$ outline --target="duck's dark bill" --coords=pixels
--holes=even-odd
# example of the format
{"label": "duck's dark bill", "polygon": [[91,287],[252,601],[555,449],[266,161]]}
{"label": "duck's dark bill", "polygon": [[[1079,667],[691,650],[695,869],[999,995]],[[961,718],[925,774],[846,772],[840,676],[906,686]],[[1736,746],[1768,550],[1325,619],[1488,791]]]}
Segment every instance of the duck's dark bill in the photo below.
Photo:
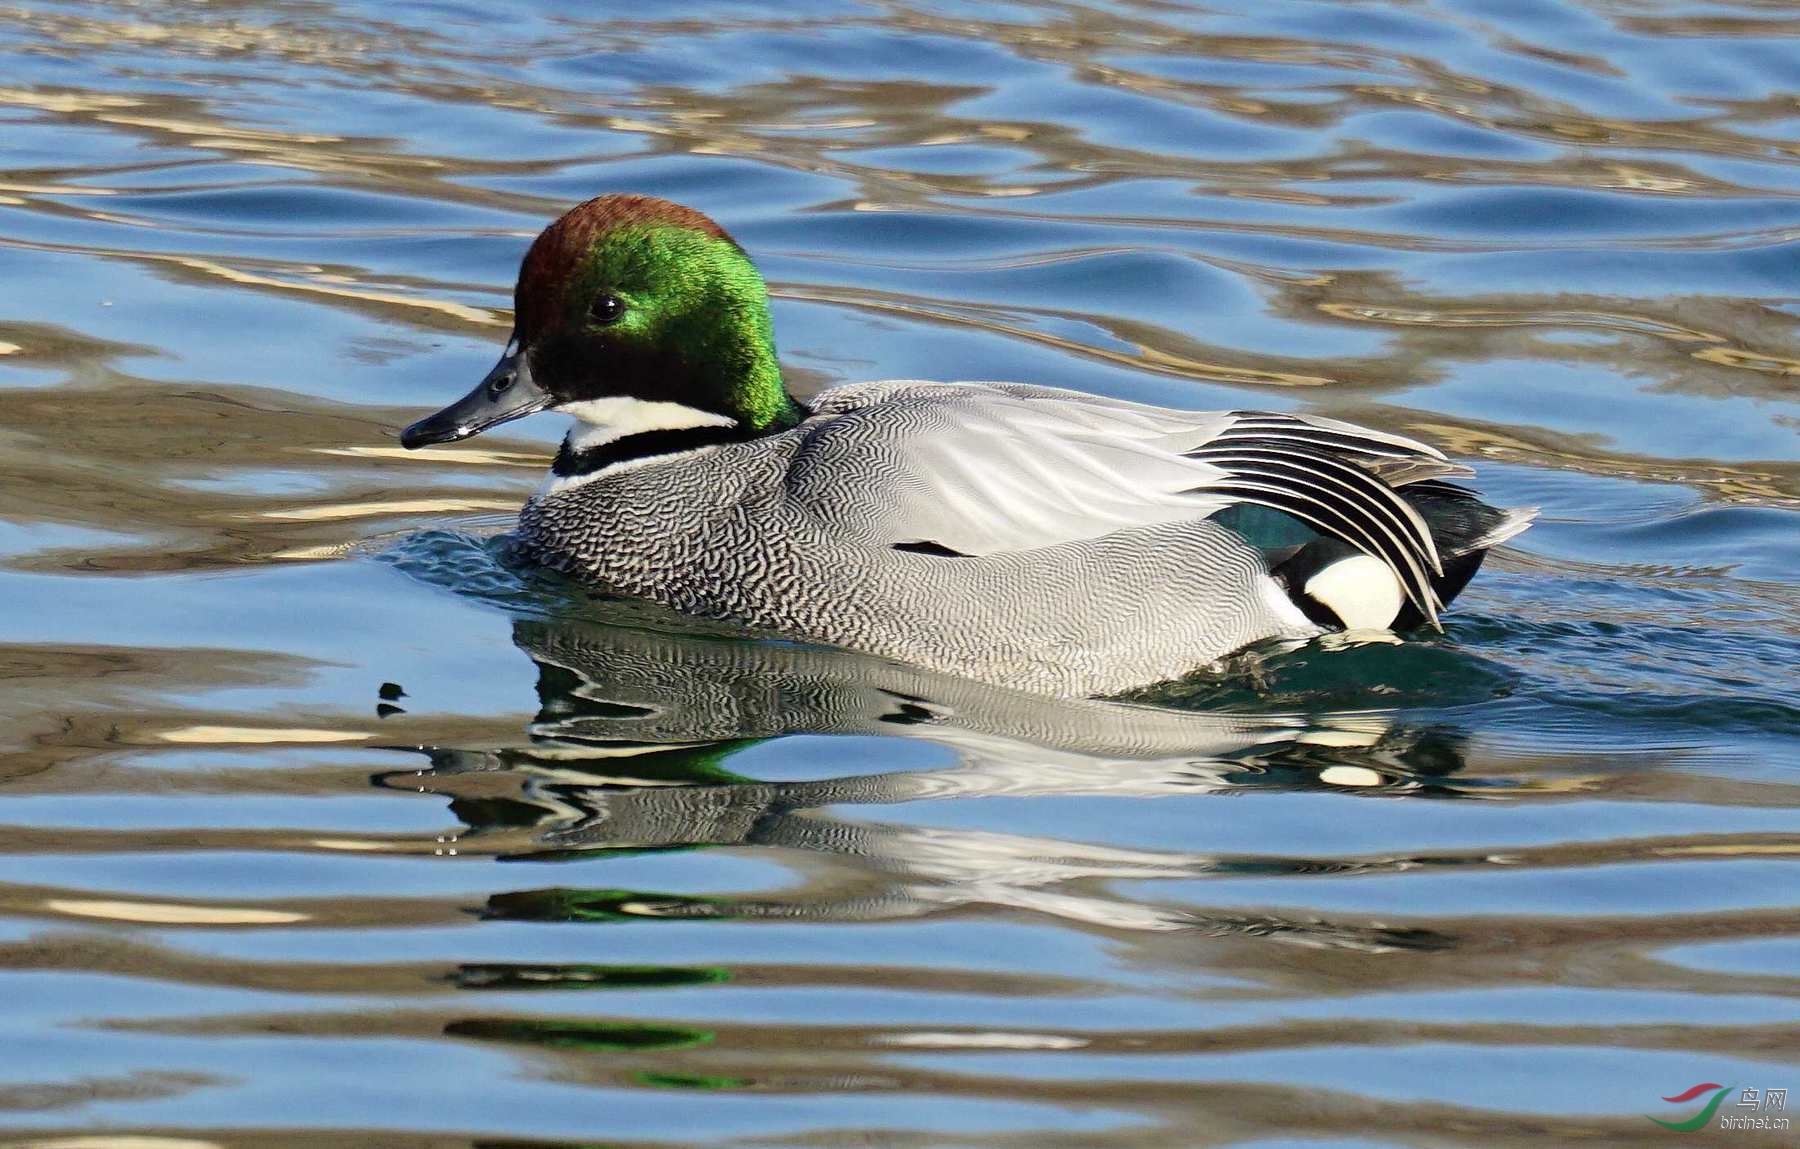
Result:
{"label": "duck's dark bill", "polygon": [[482,381],[466,396],[440,411],[407,427],[401,434],[401,445],[408,449],[467,438],[493,426],[543,410],[550,405],[551,397],[532,380],[527,357],[512,344],[508,351]]}

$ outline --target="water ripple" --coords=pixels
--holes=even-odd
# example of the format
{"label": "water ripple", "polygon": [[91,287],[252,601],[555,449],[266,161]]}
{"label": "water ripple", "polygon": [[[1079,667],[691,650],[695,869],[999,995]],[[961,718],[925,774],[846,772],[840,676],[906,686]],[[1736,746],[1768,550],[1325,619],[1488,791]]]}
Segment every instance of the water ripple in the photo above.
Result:
{"label": "water ripple", "polygon": [[[0,680],[0,1049],[0,1136],[8,1149],[686,1145],[1148,1146],[1374,1139],[1451,1145],[1636,1144],[1661,1098],[1698,1079],[1780,1088],[1794,1063],[1799,639],[1799,246],[1798,18],[1786,3],[1448,5],[800,2],[579,11],[558,5],[285,0],[255,5],[19,2],[0,12],[0,268],[10,289],[0,324]],[[1477,465],[1495,502],[1544,506],[1544,519],[1483,571],[1435,639],[1261,650],[1127,700],[1057,703],[609,602],[514,560],[504,534],[559,429],[405,454],[394,429],[475,380],[499,350],[520,250],[555,211],[606,189],[661,193],[716,214],[768,271],[789,379],[802,392],[869,376],[1021,378],[1179,406],[1303,408],[1420,436]]]}

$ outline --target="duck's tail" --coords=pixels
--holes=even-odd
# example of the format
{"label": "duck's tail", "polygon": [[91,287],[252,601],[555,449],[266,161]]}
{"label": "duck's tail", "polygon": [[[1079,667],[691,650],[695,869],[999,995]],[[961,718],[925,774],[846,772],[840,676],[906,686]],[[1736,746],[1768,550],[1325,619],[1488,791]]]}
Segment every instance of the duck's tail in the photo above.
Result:
{"label": "duck's tail", "polygon": [[[1526,530],[1539,514],[1537,507],[1497,508],[1482,502],[1475,492],[1443,480],[1427,480],[1402,486],[1401,493],[1427,522],[1443,560],[1443,573],[1432,580],[1440,600],[1447,605],[1477,573],[1488,551]],[[1408,629],[1425,620],[1409,602],[1392,625],[1396,629]]]}
{"label": "duck's tail", "polygon": [[[1334,537],[1318,537],[1281,558],[1272,571],[1302,611],[1317,624],[1350,630],[1411,629],[1428,621],[1386,565]],[[1426,523],[1441,559],[1441,571],[1429,574],[1430,585],[1441,603],[1448,604],[1476,574],[1489,550],[1524,531],[1538,515],[1539,508],[1497,508],[1482,502],[1475,492],[1435,477],[1400,483],[1395,489]]]}

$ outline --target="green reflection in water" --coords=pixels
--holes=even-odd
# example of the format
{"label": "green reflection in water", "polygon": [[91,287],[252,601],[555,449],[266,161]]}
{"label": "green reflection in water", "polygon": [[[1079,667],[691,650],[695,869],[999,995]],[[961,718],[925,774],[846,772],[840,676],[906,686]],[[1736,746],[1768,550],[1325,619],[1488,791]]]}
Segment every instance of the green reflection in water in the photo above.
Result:
{"label": "green reflection in water", "polygon": [[715,1040],[713,1032],[683,1027],[622,1022],[584,1021],[531,1018],[471,1018],[449,1022],[444,1029],[445,1035],[591,1052],[611,1052],[679,1049],[708,1044]]}
{"label": "green reflection in water", "polygon": [[725,983],[732,979],[731,971],[721,967],[675,967],[648,965],[559,965],[470,964],[459,967],[454,977],[457,988],[473,990],[561,991],[591,989],[661,989]]}
{"label": "green reflection in water", "polygon": [[648,1072],[632,1074],[634,1081],[648,1086],[675,1089],[702,1090],[728,1090],[749,1088],[753,1083],[749,1079],[726,1076]]}

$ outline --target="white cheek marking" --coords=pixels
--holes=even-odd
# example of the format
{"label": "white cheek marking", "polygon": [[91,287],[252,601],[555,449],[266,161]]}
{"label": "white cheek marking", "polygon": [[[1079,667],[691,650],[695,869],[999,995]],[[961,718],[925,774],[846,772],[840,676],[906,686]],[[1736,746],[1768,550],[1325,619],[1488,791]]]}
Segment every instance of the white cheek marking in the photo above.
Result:
{"label": "white cheek marking", "polygon": [[1368,555],[1355,555],[1330,564],[1311,577],[1305,584],[1304,591],[1333,612],[1347,630],[1382,630],[1391,626],[1402,606],[1402,592],[1398,581],[1384,563]]}
{"label": "white cheek marking", "polygon": [[585,450],[631,435],[652,431],[675,430],[714,426],[727,427],[736,425],[736,420],[724,415],[672,402],[643,400],[627,397],[616,396],[601,399],[583,400],[560,405],[556,410],[575,417],[584,425],[571,430],[566,441],[573,451]]}

